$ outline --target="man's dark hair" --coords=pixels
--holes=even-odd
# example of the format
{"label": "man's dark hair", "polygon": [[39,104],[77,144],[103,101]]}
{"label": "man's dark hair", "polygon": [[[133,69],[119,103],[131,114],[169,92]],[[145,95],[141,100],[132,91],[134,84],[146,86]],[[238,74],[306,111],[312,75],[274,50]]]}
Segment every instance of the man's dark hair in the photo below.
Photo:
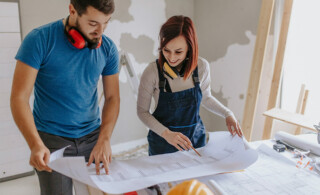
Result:
{"label": "man's dark hair", "polygon": [[86,13],[88,5],[89,6],[91,6],[96,9],[102,12],[107,15],[108,15],[113,13],[115,8],[114,1],[115,0],[70,0],[70,2],[74,7],[77,12],[78,12],[79,16],[80,16],[85,13]]}

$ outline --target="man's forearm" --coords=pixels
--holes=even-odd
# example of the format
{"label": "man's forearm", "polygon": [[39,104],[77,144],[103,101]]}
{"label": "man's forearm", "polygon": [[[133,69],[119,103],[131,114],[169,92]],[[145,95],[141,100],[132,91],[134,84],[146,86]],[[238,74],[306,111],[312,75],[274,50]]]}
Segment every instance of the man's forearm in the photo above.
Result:
{"label": "man's forearm", "polygon": [[36,146],[43,145],[43,143],[38,133],[35,125],[34,120],[29,103],[27,101],[17,97],[11,97],[11,111],[15,122],[21,132],[26,140],[28,144],[30,149],[31,149]]}
{"label": "man's forearm", "polygon": [[112,97],[110,98],[105,100],[104,106],[102,112],[102,120],[100,130],[99,140],[110,140],[112,133],[118,117],[120,105],[120,98],[118,97]]}

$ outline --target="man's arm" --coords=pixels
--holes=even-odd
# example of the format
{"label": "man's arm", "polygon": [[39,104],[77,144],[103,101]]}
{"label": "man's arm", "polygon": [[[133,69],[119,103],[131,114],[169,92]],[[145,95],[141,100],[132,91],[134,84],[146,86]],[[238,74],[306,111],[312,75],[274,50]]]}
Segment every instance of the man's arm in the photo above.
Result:
{"label": "man's arm", "polygon": [[119,74],[107,76],[103,76],[103,86],[105,101],[102,111],[102,120],[101,124],[99,137],[97,142],[90,155],[88,166],[95,160],[96,168],[96,174],[100,174],[99,168],[100,162],[103,162],[106,173],[108,174],[108,166],[111,161],[111,155],[112,155],[110,143],[111,136],[118,117],[120,105],[119,84]]}
{"label": "man's arm", "polygon": [[26,140],[28,144],[31,151],[30,161],[30,165],[36,168],[37,170],[42,171],[42,170],[51,171],[51,169],[47,165],[49,161],[50,156],[50,152],[45,146],[40,137],[37,131],[31,109],[29,103],[30,96],[33,88],[38,71],[30,66],[18,60],[16,66],[12,86],[11,96],[10,101],[11,111],[16,124]]}

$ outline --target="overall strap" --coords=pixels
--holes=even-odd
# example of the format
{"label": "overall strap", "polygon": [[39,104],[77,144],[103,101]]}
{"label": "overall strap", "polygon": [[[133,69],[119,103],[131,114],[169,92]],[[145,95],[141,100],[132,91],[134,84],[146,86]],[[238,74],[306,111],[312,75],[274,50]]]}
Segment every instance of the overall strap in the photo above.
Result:
{"label": "overall strap", "polygon": [[164,89],[165,87],[167,92],[172,92],[167,80],[164,76],[162,71],[161,70],[160,66],[158,62],[158,60],[156,60],[157,67],[158,71],[159,81],[159,88],[160,92],[164,92]]}
{"label": "overall strap", "polygon": [[192,76],[193,78],[194,84],[195,86],[200,84],[198,73],[198,66],[197,66],[194,71]]}

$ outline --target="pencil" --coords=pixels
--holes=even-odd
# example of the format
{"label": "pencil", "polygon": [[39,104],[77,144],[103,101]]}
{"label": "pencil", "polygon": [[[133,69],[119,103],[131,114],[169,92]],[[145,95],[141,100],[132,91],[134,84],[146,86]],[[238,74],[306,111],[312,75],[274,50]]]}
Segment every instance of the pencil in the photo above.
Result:
{"label": "pencil", "polygon": [[200,153],[191,145],[190,147],[195,151],[195,153],[201,157]]}

